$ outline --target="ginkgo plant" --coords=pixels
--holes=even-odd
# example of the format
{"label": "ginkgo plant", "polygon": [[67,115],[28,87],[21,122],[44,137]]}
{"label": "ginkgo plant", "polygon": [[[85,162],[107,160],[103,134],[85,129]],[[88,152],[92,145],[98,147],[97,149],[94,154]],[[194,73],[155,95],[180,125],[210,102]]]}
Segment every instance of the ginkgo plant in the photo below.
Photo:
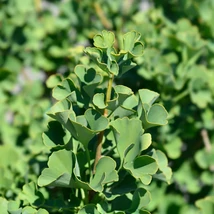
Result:
{"label": "ginkgo plant", "polygon": [[144,47],[140,39],[141,35],[134,31],[129,32],[124,35],[121,41],[117,41],[117,45],[115,48],[115,33],[103,30],[101,34],[94,35],[94,47],[87,47],[84,52],[95,62],[96,66],[77,65],[74,70],[74,74],[70,75],[53,88],[53,96],[57,101],[47,113],[52,119],[48,125],[48,130],[43,133],[43,142],[52,152],[47,163],[47,167],[42,172],[38,179],[39,187],[47,186],[69,192],[66,203],[66,210],[73,213],[150,213],[145,210],[151,199],[147,186],[152,182],[152,178],[163,180],[169,183],[171,178],[171,170],[168,166],[167,158],[162,152],[153,148],[151,134],[147,131],[152,127],[167,124],[167,112],[163,106],[154,102],[160,96],[156,92],[146,89],[140,89],[135,95],[130,88],[123,85],[116,85],[114,79],[119,78],[126,72],[135,66],[134,58],[142,56]]}
{"label": "ginkgo plant", "polygon": [[[152,134],[152,144],[139,155],[151,155],[152,148],[159,149],[166,154],[173,172],[173,178],[170,185],[155,179],[148,185],[142,185],[151,194],[151,202],[144,207],[154,214],[166,214],[170,213],[189,214],[214,214],[213,186],[214,174],[213,170],[214,156],[214,114],[213,110],[214,88],[213,62],[214,44],[213,12],[214,6],[213,1],[208,0],[200,1],[189,0],[185,1],[177,1],[137,0],[130,6],[130,0],[107,1],[105,0],[83,1],[68,0],[64,1],[40,0],[26,0],[24,5],[22,1],[11,0],[0,2],[0,22],[1,26],[0,35],[0,149],[0,213],[26,214],[69,213],[76,212],[88,204],[101,204],[84,198],[84,191],[91,194],[89,198],[100,198],[102,193],[95,194],[95,191],[49,185],[42,187],[37,187],[37,180],[43,169],[47,167],[48,157],[60,150],[75,150],[74,145],[82,146],[77,153],[78,161],[87,157],[83,145],[79,142],[75,143],[76,137],[71,137],[70,132],[54,119],[47,116],[46,112],[53,104],[54,99],[50,96],[50,90],[66,78],[72,80],[77,87],[82,83],[74,72],[75,65],[82,64],[86,71],[92,67],[101,79],[92,94],[97,96],[84,103],[90,103],[90,106],[79,106],[72,102],[72,108],[77,116],[84,115],[87,109],[91,108],[103,115],[107,114],[108,124],[122,116],[125,104],[113,113],[121,115],[111,115],[110,104],[106,104],[106,95],[109,79],[112,78],[111,101],[122,91],[116,84],[132,88],[125,94],[134,93],[139,102],[139,89],[144,88],[160,92],[161,97],[158,101],[164,105],[169,113],[167,125],[148,129],[143,124],[144,134]],[[116,54],[123,48],[123,33],[132,30],[136,30],[140,32],[146,47],[142,56],[130,59],[138,65],[123,74],[115,75],[114,63],[111,68],[114,75],[109,76],[104,67],[95,66],[96,61],[105,62],[108,61],[92,55],[93,60],[82,51],[87,46],[93,46],[93,37],[103,29],[113,30],[117,38],[114,45]],[[129,172],[121,153],[116,146],[114,127],[109,125],[107,129],[97,131],[89,142],[88,147],[90,162],[90,171],[88,161],[83,162],[85,170],[81,171],[81,180],[90,183],[90,178],[95,176],[96,169],[95,164],[103,156],[111,157],[116,163],[119,179],[123,178],[120,173]],[[127,195],[103,202],[111,207],[103,210],[125,210],[124,206],[118,209],[115,204],[123,204],[132,198]],[[137,115],[130,112],[129,119],[133,119]],[[46,140],[44,135],[50,135],[51,141]],[[126,177],[123,188],[127,186],[128,181]],[[83,90],[78,88],[82,97]],[[135,183],[135,178],[129,181]],[[111,184],[105,184],[104,189]],[[45,82],[50,75],[48,80],[45,87]],[[132,107],[135,112],[137,107]],[[152,175],[153,179],[158,176]]]}

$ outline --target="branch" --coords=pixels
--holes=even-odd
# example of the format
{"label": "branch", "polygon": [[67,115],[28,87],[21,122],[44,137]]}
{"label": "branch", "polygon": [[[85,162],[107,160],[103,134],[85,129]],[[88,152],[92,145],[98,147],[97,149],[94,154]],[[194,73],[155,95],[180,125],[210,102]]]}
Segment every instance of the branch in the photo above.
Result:
{"label": "branch", "polygon": [[202,129],[201,132],[202,139],[206,150],[208,152],[210,152],[212,148],[210,140],[206,129]]}

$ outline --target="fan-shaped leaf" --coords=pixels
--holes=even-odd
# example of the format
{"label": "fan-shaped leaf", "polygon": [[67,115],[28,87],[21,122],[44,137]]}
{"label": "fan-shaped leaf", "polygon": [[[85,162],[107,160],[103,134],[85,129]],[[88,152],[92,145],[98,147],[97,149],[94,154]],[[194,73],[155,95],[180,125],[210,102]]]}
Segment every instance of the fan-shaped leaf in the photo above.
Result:
{"label": "fan-shaped leaf", "polygon": [[115,120],[110,123],[110,127],[112,128],[117,145],[118,152],[120,156],[121,162],[123,162],[125,157],[127,161],[131,161],[140,153],[141,145],[141,139],[143,132],[142,126],[141,125],[141,121],[137,119],[131,119],[124,117],[125,118]]}
{"label": "fan-shaped leaf", "polygon": [[158,168],[158,167],[157,163],[155,159],[147,155],[145,155],[137,157],[134,161],[130,162],[125,162],[124,167],[125,168],[130,171],[130,172],[136,179],[140,179],[143,184],[148,185],[151,181],[151,175],[155,174],[157,172]]}
{"label": "fan-shaped leaf", "polygon": [[113,182],[118,181],[118,175],[116,169],[115,171],[116,166],[116,162],[111,158],[106,156],[102,157],[101,157],[97,165],[96,166],[96,172],[93,178],[90,183],[90,187],[96,191],[102,192],[103,191],[103,187],[105,184]]}
{"label": "fan-shaped leaf", "polygon": [[[59,151],[53,152],[51,156],[49,158],[48,164],[48,168],[45,168],[42,172],[38,179],[38,185],[40,186],[44,186],[49,185],[55,182],[56,187],[58,183],[59,186],[69,187],[72,174],[75,162],[75,158],[73,153],[71,151],[61,150]],[[64,177],[60,177],[65,174],[68,176]]]}
{"label": "fan-shaped leaf", "polygon": [[102,34],[99,34],[95,35],[94,40],[94,46],[98,47],[99,48],[109,48],[113,46],[115,39],[114,33],[109,31],[104,30],[103,29]]}

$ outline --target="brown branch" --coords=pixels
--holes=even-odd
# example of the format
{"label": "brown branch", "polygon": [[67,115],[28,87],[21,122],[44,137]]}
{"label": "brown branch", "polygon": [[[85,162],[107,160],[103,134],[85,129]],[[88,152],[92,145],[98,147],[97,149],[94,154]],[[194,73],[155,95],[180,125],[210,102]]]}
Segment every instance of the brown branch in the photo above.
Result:
{"label": "brown branch", "polygon": [[34,0],[35,7],[37,12],[39,12],[43,9],[42,8],[41,0]]}
{"label": "brown branch", "polygon": [[210,152],[212,148],[210,140],[206,129],[202,129],[201,132],[202,139],[206,150],[208,152]]}
{"label": "brown branch", "polygon": [[[96,153],[94,165],[93,172],[94,175],[96,171],[96,166],[100,158],[101,158],[102,144],[104,133],[104,131],[101,131],[98,135],[98,139],[96,147]],[[106,116],[106,108],[104,111],[104,116]]]}
{"label": "brown branch", "polygon": [[95,1],[94,6],[96,13],[98,16],[101,22],[106,29],[112,29],[112,24],[107,18],[103,10],[98,2],[96,2]]}
{"label": "brown branch", "polygon": [[[203,140],[203,142],[205,146],[205,148],[208,153],[211,152],[212,148],[211,143],[209,138],[208,133],[206,129],[202,129],[201,131],[201,135]],[[214,165],[211,165],[209,168],[211,172],[214,172]]]}

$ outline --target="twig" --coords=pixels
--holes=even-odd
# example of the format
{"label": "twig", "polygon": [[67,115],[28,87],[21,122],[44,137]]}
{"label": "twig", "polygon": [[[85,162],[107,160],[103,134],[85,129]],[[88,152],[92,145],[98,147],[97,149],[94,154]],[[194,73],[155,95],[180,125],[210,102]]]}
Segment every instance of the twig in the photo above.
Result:
{"label": "twig", "polygon": [[98,2],[96,2],[95,1],[94,6],[96,13],[100,19],[101,22],[106,29],[112,29],[112,24],[107,18],[103,10]]}
{"label": "twig", "polygon": [[206,129],[202,129],[201,132],[201,134],[205,148],[207,152],[210,152],[212,148],[210,140]]}
{"label": "twig", "polygon": [[[206,129],[202,129],[201,131],[201,135],[203,140],[203,142],[205,146],[205,148],[208,153],[211,152],[212,148],[211,143],[209,138],[208,133]],[[214,165],[210,165],[209,169],[210,169],[211,172],[214,172]]]}

